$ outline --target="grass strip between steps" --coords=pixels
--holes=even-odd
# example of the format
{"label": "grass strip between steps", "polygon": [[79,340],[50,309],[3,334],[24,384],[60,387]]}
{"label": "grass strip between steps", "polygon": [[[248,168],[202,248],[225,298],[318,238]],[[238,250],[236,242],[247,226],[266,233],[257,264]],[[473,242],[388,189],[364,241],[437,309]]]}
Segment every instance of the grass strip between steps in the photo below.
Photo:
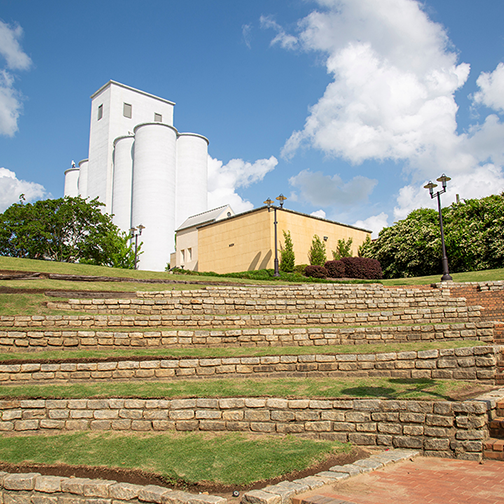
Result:
{"label": "grass strip between steps", "polygon": [[41,436],[0,438],[0,460],[12,463],[30,461],[34,463],[102,466],[124,469],[136,469],[161,475],[169,481],[183,480],[190,483],[209,481],[230,485],[244,485],[302,470],[334,454],[350,452],[350,445],[332,441],[322,441],[285,436],[249,436],[238,433],[215,434],[191,433],[136,434],[132,435],[107,432],[78,432],[78,433]]}
{"label": "grass strip between steps", "polygon": [[17,352],[0,353],[0,362],[13,361],[50,361],[70,359],[106,359],[122,357],[129,357],[133,359],[137,357],[169,358],[196,357],[204,358],[235,357],[252,357],[286,355],[338,354],[365,354],[416,351],[436,349],[453,349],[480,346],[489,346],[486,342],[467,340],[443,341],[421,341],[416,342],[343,345],[278,346],[266,347],[221,347],[199,348],[137,348],[101,350],[82,349],[76,350]]}
{"label": "grass strip between steps", "polygon": [[490,385],[485,385],[478,382],[468,382],[452,380],[394,378],[332,378],[328,377],[308,378],[284,377],[280,378],[228,378],[222,379],[210,378],[190,380],[179,380],[160,382],[143,380],[139,381],[59,384],[43,385],[18,385],[0,386],[0,398],[53,398],[57,399],[110,397],[123,398],[181,398],[200,397],[211,398],[234,397],[261,397],[265,396],[289,398],[369,398],[402,399],[455,400],[468,394],[480,394],[489,389]]}
{"label": "grass strip between steps", "polygon": [[[212,277],[200,276],[192,278],[185,275],[172,275],[165,272],[157,272],[137,270],[129,270],[99,266],[65,263],[50,261],[24,259],[0,256],[0,269],[15,271],[29,271],[53,273],[83,275],[126,277],[138,279],[169,279],[186,281],[196,279],[203,282],[208,281],[224,281],[241,285],[278,285],[282,282],[275,281],[243,279],[239,279],[228,277]],[[450,273],[455,282],[470,282],[504,280],[504,268],[497,269],[456,273]],[[440,282],[440,273],[435,275],[420,277],[379,280],[383,285],[422,285]]]}

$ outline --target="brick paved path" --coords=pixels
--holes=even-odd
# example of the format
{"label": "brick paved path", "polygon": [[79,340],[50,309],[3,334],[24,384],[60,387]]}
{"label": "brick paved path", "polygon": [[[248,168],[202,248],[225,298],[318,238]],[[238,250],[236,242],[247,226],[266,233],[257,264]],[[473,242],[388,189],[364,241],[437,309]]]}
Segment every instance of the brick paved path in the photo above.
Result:
{"label": "brick paved path", "polygon": [[351,478],[334,485],[329,485],[309,493],[296,496],[292,504],[428,504],[500,504],[504,503],[504,461],[486,460],[481,464],[477,462],[429,457],[417,457],[414,459],[389,465],[383,469]]}

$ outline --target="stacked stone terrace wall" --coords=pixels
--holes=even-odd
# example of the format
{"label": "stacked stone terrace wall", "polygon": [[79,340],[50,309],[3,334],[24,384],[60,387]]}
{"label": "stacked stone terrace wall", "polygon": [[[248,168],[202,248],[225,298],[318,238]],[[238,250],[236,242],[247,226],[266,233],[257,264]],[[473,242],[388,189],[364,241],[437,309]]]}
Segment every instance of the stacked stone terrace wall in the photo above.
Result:
{"label": "stacked stone terrace wall", "polygon": [[199,378],[254,377],[267,376],[273,378],[280,376],[384,377],[471,380],[489,383],[495,382],[497,359],[504,349],[491,346],[450,349],[380,353],[374,354],[325,354],[260,356],[256,357],[242,356],[222,358],[184,358],[136,359],[98,360],[94,362],[61,362],[43,363],[33,362],[0,364],[0,384],[5,385],[22,383],[97,381],[151,380]]}
{"label": "stacked stone terrace wall", "polygon": [[201,314],[181,315],[172,314],[168,315],[78,315],[0,316],[0,327],[12,327],[23,328],[44,327],[48,328],[81,327],[91,328],[100,327],[194,327],[208,328],[297,326],[342,325],[359,326],[393,324],[429,323],[433,324],[465,322],[478,322],[481,316],[480,307],[467,307],[462,303],[455,306],[352,313],[282,313],[246,315],[242,314],[230,315],[205,315]]}
{"label": "stacked stone terrace wall", "polygon": [[477,340],[491,343],[494,339],[493,322],[460,322],[452,324],[402,325],[392,326],[357,327],[349,328],[325,327],[246,328],[223,330],[194,330],[102,331],[70,329],[66,330],[26,329],[0,330],[0,349],[9,352],[20,352],[42,350],[98,349],[127,348],[161,348],[232,347],[299,346],[353,345],[357,344],[400,343],[422,341],[432,341]]}
{"label": "stacked stone terrace wall", "polygon": [[141,504],[149,503],[162,504],[225,504],[227,499],[217,496],[201,494],[197,495],[153,485],[143,486],[106,480],[95,480],[84,478],[72,478],[53,476],[44,476],[38,473],[19,473],[11,474],[4,472],[0,472],[0,498],[3,504]]}
{"label": "stacked stone terrace wall", "polygon": [[422,289],[387,289],[380,285],[363,286],[345,285],[318,285],[316,286],[281,286],[276,288],[214,287],[193,291],[180,291],[138,292],[136,299],[71,299],[67,301],[48,302],[48,307],[52,309],[87,311],[103,314],[138,314],[142,315],[155,314],[193,314],[278,313],[293,311],[376,310],[380,309],[461,306],[464,301],[451,298],[441,289],[426,290]]}
{"label": "stacked stone terrace wall", "polygon": [[358,445],[422,449],[428,455],[481,460],[483,443],[487,436],[488,403],[476,400],[463,402],[354,399],[320,400],[272,398],[248,398],[236,397],[216,399],[66,399],[62,400],[34,399],[29,400],[17,399],[0,401],[1,416],[0,427],[4,434],[43,433],[82,430],[108,430],[141,432],[180,431],[226,431],[237,432],[292,434],[350,442]]}

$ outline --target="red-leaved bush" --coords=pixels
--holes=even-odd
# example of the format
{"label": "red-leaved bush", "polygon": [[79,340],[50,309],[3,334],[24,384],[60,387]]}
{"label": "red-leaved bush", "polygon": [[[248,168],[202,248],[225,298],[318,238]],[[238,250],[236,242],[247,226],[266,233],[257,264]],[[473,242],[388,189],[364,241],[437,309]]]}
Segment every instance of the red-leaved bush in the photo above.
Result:
{"label": "red-leaved bush", "polygon": [[317,265],[310,265],[305,268],[305,276],[309,277],[318,278],[326,278],[328,275],[327,269],[325,267]]}
{"label": "red-leaved bush", "polygon": [[326,269],[330,278],[343,278],[345,275],[345,267],[344,263],[340,260],[331,260],[326,262],[324,266]]}
{"label": "red-leaved bush", "polygon": [[383,273],[379,261],[375,259],[359,257],[346,257],[338,261],[344,264],[345,270],[344,277],[348,278],[371,279],[379,279],[383,278]]}

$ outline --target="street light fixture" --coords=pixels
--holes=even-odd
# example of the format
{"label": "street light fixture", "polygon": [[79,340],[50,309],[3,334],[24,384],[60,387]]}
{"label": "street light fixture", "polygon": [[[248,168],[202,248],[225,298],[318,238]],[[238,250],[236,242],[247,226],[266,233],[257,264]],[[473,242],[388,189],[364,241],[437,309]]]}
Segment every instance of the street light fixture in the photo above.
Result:
{"label": "street light fixture", "polygon": [[[277,221],[277,207],[273,206],[274,201],[269,198],[264,202],[268,208],[268,212],[270,212],[272,207],[274,211],[274,234],[275,248],[274,271],[274,277],[280,277],[279,270],[278,249],[277,226],[278,222]],[[275,199],[280,201],[280,208],[283,208],[283,203],[287,198],[281,194]]]}
{"label": "street light fixture", "polygon": [[130,230],[130,236],[133,241],[133,237],[135,241],[134,256],[134,267],[135,271],[137,269],[138,257],[138,236],[141,236],[142,232],[142,230],[146,227],[141,224],[139,224],[137,228],[133,227]]}
{"label": "street light fixture", "polygon": [[432,199],[437,196],[440,227],[441,234],[442,248],[442,259],[443,275],[440,281],[452,281],[452,278],[449,273],[448,262],[446,251],[444,236],[442,215],[441,208],[441,204],[440,195],[446,192],[447,182],[452,179],[444,174],[436,180],[442,183],[442,190],[438,191],[434,194],[434,188],[439,186],[431,181],[423,187],[428,189]]}

